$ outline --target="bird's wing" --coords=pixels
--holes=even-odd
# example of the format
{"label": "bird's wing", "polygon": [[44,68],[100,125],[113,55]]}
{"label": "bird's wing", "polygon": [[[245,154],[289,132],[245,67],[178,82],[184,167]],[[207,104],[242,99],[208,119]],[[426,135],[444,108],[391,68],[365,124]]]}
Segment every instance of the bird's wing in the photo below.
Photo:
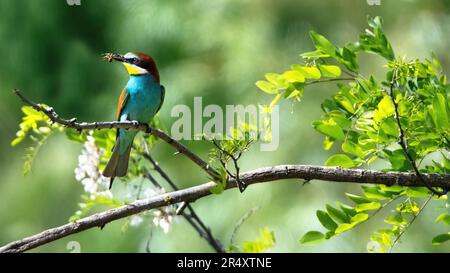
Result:
{"label": "bird's wing", "polygon": [[[129,93],[126,88],[124,88],[121,93],[121,94],[119,98],[116,115],[116,119],[119,121],[122,114],[122,112],[130,96]],[[117,129],[116,132],[116,140],[119,136],[119,129]]]}
{"label": "bird's wing", "polygon": [[121,115],[122,111],[124,108],[129,97],[129,93],[126,88],[124,88],[121,93],[120,97],[119,98],[116,115],[116,119],[119,120]]}
{"label": "bird's wing", "polygon": [[156,113],[160,110],[164,101],[165,95],[165,88],[162,84],[161,86],[161,99],[160,104],[157,109]]}

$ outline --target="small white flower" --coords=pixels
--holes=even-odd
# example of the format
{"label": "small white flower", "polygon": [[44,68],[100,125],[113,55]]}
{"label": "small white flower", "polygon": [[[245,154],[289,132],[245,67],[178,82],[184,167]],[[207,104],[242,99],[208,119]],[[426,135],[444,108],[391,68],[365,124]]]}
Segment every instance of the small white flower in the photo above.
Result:
{"label": "small white flower", "polygon": [[75,170],[75,178],[77,181],[81,181],[85,176],[85,175],[84,171],[80,168],[77,167]]}
{"label": "small white flower", "polygon": [[89,162],[89,158],[88,157],[84,152],[84,150],[81,155],[78,158],[79,164],[81,165],[83,164],[87,164]]}
{"label": "small white flower", "polygon": [[168,233],[170,230],[170,226],[171,228],[170,224],[172,224],[166,219],[162,219],[158,222],[159,224],[159,225],[162,229],[165,232],[163,233]]}
{"label": "small white flower", "polygon": [[169,206],[159,208],[153,212],[154,218],[153,217],[153,222],[155,226],[159,226],[164,232],[164,233],[168,233],[170,231],[171,225],[177,218],[176,217],[176,208],[173,204]]}
{"label": "small white flower", "polygon": [[136,226],[140,225],[143,221],[143,217],[138,215],[132,215],[129,224],[131,226],[137,227]]}
{"label": "small white flower", "polygon": [[98,185],[95,180],[90,177],[86,177],[81,180],[82,185],[83,184],[85,192],[91,193],[95,193],[97,191],[97,187]]}
{"label": "small white flower", "polygon": [[102,196],[108,198],[112,198],[113,196],[111,191],[109,190],[104,190],[106,191],[97,192],[96,195],[98,196]]}
{"label": "small white flower", "polygon": [[109,184],[109,178],[103,177],[98,168],[100,161],[101,154],[105,151],[96,147],[95,140],[90,134],[84,144],[83,149],[81,153],[78,158],[78,166],[74,169],[75,175],[75,179],[80,182],[83,186],[86,193],[94,194],[100,191],[106,191],[110,193],[107,189]]}

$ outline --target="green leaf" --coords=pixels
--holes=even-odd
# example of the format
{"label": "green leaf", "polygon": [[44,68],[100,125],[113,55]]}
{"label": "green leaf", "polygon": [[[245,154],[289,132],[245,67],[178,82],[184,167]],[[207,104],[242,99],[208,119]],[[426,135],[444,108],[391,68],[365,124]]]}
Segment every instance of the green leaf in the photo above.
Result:
{"label": "green leaf", "polygon": [[355,49],[350,49],[350,47],[348,46],[344,46],[341,50],[342,59],[341,63],[342,63],[350,70],[355,72],[357,71],[359,66],[358,61],[356,54]]}
{"label": "green leaf", "polygon": [[435,245],[439,245],[449,240],[450,240],[450,233],[445,233],[447,234],[441,234],[437,236],[432,239],[432,244]]}
{"label": "green leaf", "polygon": [[408,221],[403,217],[401,213],[397,213],[394,215],[392,215],[385,218],[384,221],[385,222],[392,225],[397,226],[404,226],[408,224]]}
{"label": "green leaf", "polygon": [[336,235],[334,231],[328,231],[325,235],[325,239],[327,240],[331,238]]}
{"label": "green leaf", "polygon": [[446,213],[442,213],[442,214],[438,216],[435,220],[436,224],[437,223],[441,222],[447,225],[450,225],[450,215],[449,215]]}
{"label": "green leaf", "polygon": [[409,162],[405,157],[404,153],[402,149],[398,149],[394,151],[390,151],[385,149],[383,152],[389,161],[391,165],[393,170],[401,171],[405,171],[410,169],[410,165],[411,166]]}
{"label": "green leaf", "polygon": [[350,219],[350,223],[344,223],[339,225],[335,231],[336,234],[339,234],[347,231],[352,229],[358,225],[359,224],[367,220],[369,216],[365,213],[358,213]]}
{"label": "green leaf", "polygon": [[378,202],[371,202],[369,203],[363,203],[356,206],[356,211],[359,212],[370,210],[375,210],[380,208],[381,206],[382,205]]}
{"label": "green leaf", "polygon": [[215,181],[216,183],[216,185],[214,187],[210,188],[210,192],[214,194],[220,194],[224,191],[227,184],[227,181],[228,175],[226,172],[225,168],[219,168],[220,178]]}
{"label": "green leaf", "polygon": [[325,235],[322,233],[318,231],[308,231],[300,240],[300,244],[307,246],[310,246],[319,244],[325,240]]}
{"label": "green leaf", "polygon": [[320,210],[319,209],[316,213],[317,217],[323,226],[327,229],[334,232],[338,225],[336,224],[328,214],[327,212]]}
{"label": "green leaf", "polygon": [[326,209],[328,213],[331,217],[333,219],[340,223],[348,223],[350,222],[350,218],[347,214],[340,210],[335,208],[332,206],[328,204],[326,205]]}
{"label": "green leaf", "polygon": [[398,195],[403,193],[407,187],[400,186],[398,185],[386,186],[388,185],[378,185],[379,189],[383,191],[384,192],[390,192]]}
{"label": "green leaf", "polygon": [[285,88],[287,87],[287,83],[282,76],[282,75],[274,73],[268,73],[264,75],[267,80],[268,81],[274,85],[279,88]]}
{"label": "green leaf", "polygon": [[374,200],[381,200],[390,199],[392,195],[393,194],[389,194],[380,190],[378,186],[362,186],[363,192],[364,190],[364,195],[368,198]]}
{"label": "green leaf", "polygon": [[316,80],[321,78],[321,74],[319,69],[316,67],[311,67],[298,65],[294,65],[293,64],[292,69],[300,72],[304,77],[305,78],[310,79],[314,79]]}
{"label": "green leaf", "polygon": [[395,55],[391,46],[388,40],[383,31],[382,24],[382,19],[378,16],[374,18],[368,18],[368,22],[371,29],[367,29],[364,34],[361,35],[359,41],[359,49],[366,52],[376,54],[381,56],[391,61],[395,59]]}
{"label": "green leaf", "polygon": [[334,142],[329,136],[326,136],[323,141],[323,149],[327,151],[328,150],[333,146]]}
{"label": "green leaf", "polygon": [[325,115],[328,117],[332,120],[343,129],[348,128],[352,126],[352,122],[342,111],[336,110],[334,110],[329,112]]}
{"label": "green leaf", "polygon": [[329,55],[333,57],[336,56],[336,47],[327,39],[323,36],[313,31],[310,31],[310,36],[313,43],[317,49],[321,51],[321,52]]}
{"label": "green leaf", "polygon": [[326,58],[330,57],[329,55],[324,53],[320,50],[314,50],[316,51],[307,52],[300,54],[300,58],[301,57],[307,60],[314,59],[322,58]]}
{"label": "green leaf", "polygon": [[256,84],[257,87],[264,92],[270,94],[277,94],[278,92],[278,91],[275,85],[269,82],[265,81],[257,81]]}
{"label": "green leaf", "polygon": [[78,132],[77,130],[70,128],[66,128],[65,131],[66,136],[69,140],[81,143],[84,143],[87,139],[87,138],[86,134]]}
{"label": "green leaf", "polygon": [[352,217],[356,215],[357,213],[355,209],[355,208],[345,204],[339,203],[341,202],[336,202],[336,203],[342,211],[350,217]]}
{"label": "green leaf", "polygon": [[325,163],[326,166],[338,166],[346,168],[351,168],[356,166],[356,165],[352,159],[346,155],[344,154],[338,154],[331,156]]}
{"label": "green leaf", "polygon": [[438,93],[435,98],[434,98],[432,107],[433,111],[433,117],[436,127],[446,130],[450,127],[448,114],[447,109],[447,102],[443,95]]}
{"label": "green leaf", "polygon": [[338,66],[330,65],[318,65],[318,69],[319,68],[322,75],[322,76],[327,77],[331,77],[335,78],[340,76],[341,74],[341,70]]}
{"label": "green leaf", "polygon": [[345,139],[345,135],[341,127],[333,121],[334,122],[319,120],[321,121],[314,121],[312,124],[313,128],[322,133],[337,140],[343,140]]}
{"label": "green leaf", "polygon": [[284,79],[290,83],[294,83],[298,82],[300,83],[305,82],[305,78],[302,74],[302,73],[296,70],[291,70],[284,72],[282,75]]}
{"label": "green leaf", "polygon": [[356,225],[348,223],[342,223],[344,224],[340,224],[335,231],[336,234],[339,234],[347,231],[352,229]]}
{"label": "green leaf", "polygon": [[390,97],[386,95],[383,98],[378,104],[377,108],[374,112],[373,118],[376,122],[380,122],[384,119],[390,116],[394,115],[394,107],[392,101]]}
{"label": "green leaf", "polygon": [[357,214],[351,218],[351,223],[355,224],[355,225],[365,221],[369,218],[368,214],[364,213],[359,213]]}
{"label": "green leaf", "polygon": [[422,198],[429,197],[432,193],[426,188],[425,187],[415,188],[408,187],[405,192],[405,193],[408,197],[415,198]]}
{"label": "green leaf", "polygon": [[24,137],[17,137],[11,142],[11,146],[13,146],[13,147],[17,145],[25,139]]}
{"label": "green leaf", "polygon": [[345,193],[347,197],[351,199],[351,200],[357,204],[371,203],[371,201],[369,199],[356,195],[348,193]]}
{"label": "green leaf", "polygon": [[360,158],[364,158],[365,157],[365,153],[363,149],[360,145],[356,144],[353,142],[349,140],[348,140],[344,142],[341,147],[344,152],[354,155]]}

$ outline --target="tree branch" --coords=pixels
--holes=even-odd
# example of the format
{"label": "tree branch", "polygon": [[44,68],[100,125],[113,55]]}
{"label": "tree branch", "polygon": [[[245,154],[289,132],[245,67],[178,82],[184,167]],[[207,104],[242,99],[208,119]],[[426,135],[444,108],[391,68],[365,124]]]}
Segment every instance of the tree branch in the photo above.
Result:
{"label": "tree branch", "polygon": [[191,151],[185,146],[171,137],[163,131],[151,127],[147,124],[134,121],[122,121],[100,122],[78,122],[76,118],[73,118],[69,120],[61,118],[51,107],[45,107],[32,101],[27,98],[16,88],[14,92],[24,103],[34,108],[35,110],[43,113],[49,117],[51,121],[62,125],[66,127],[75,129],[79,131],[86,130],[119,128],[142,131],[153,135],[164,141],[173,147],[180,153],[184,155],[196,164],[214,179],[221,177],[216,170],[211,167],[208,163],[203,160],[197,155]]}
{"label": "tree branch", "polygon": [[[127,217],[141,212],[147,210],[182,202],[191,202],[211,194],[211,189],[216,186],[216,182],[209,182],[196,186],[160,195],[143,200],[139,200],[127,205],[105,211],[59,227],[49,229],[40,233],[8,244],[0,248],[0,252],[23,252],[76,233],[95,227],[101,227],[112,221]],[[240,179],[248,185],[284,179],[292,179],[319,180],[341,182],[383,184],[390,186],[397,184],[398,185],[412,187],[422,187],[423,183],[417,175],[413,173],[399,172],[386,172],[358,169],[348,169],[329,167],[302,165],[281,165],[270,167],[262,168],[241,174]],[[450,189],[450,174],[422,174],[427,180],[430,186]],[[236,181],[230,180],[227,184],[226,190],[236,187]]]}

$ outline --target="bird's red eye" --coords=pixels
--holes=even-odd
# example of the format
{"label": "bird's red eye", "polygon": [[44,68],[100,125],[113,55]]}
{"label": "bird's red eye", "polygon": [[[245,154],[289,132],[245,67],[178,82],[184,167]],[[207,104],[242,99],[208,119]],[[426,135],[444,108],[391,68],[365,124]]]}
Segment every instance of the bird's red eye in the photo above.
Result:
{"label": "bird's red eye", "polygon": [[133,64],[135,64],[139,63],[139,59],[135,58],[133,58],[132,61]]}

